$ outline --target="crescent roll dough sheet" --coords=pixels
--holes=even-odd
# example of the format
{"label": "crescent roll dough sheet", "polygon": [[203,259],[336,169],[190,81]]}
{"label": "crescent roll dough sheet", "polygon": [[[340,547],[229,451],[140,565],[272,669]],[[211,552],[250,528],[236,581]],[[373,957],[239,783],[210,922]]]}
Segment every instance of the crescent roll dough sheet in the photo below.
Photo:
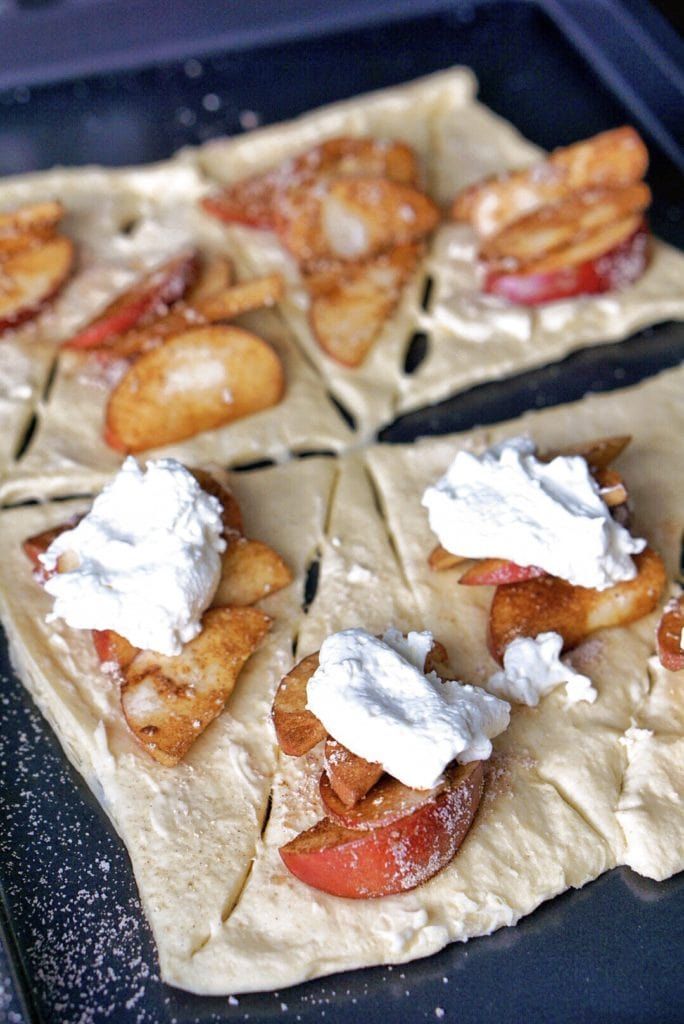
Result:
{"label": "crescent roll dough sheet", "polygon": [[[655,241],[651,264],[640,280],[622,292],[549,303],[538,309],[520,307],[481,293],[476,262],[477,247],[474,234],[467,226],[448,224],[437,230],[423,264],[361,366],[350,370],[331,360],[317,344],[308,323],[308,298],[295,263],[271,233],[248,228],[230,227],[255,272],[280,270],[291,285],[282,307],[298,341],[337,398],[355,416],[360,437],[366,439],[395,416],[446,397],[482,381],[495,379],[562,358],[574,349],[621,339],[645,325],[684,317],[684,256],[668,245]],[[467,69],[457,68],[410,83],[329,106],[287,123],[262,129],[238,138],[209,142],[197,152],[201,169],[219,184],[229,184],[263,171],[331,137],[343,135],[398,139],[413,146],[423,161],[429,195],[446,208],[459,190],[486,177],[531,165],[543,152],[475,99],[477,82]],[[412,374],[405,371],[406,356],[415,332],[427,335],[426,356]],[[428,280],[432,283],[423,309]]]}
{"label": "crescent roll dough sheet", "polygon": [[[316,458],[234,476],[249,533],[272,544],[294,569],[297,582],[262,604],[275,617],[272,632],[243,672],[229,704],[176,769],[161,768],[139,751],[125,729],[111,680],[98,669],[88,636],[44,621],[51,602],[32,580],[21,539],[64,518],[71,509],[67,502],[0,512],[4,559],[0,572],[2,617],[16,670],[55,729],[67,754],[99,797],[130,852],[143,904],[156,938],[163,980],[196,993],[220,994],[277,988],[340,970],[425,957],[445,945],[513,924],[543,901],[625,862],[650,877],[662,878],[683,867],[684,824],[674,802],[681,779],[684,712],[681,685],[652,667],[654,618],[596,634],[573,653],[574,664],[590,676],[599,694],[595,703],[568,706],[561,686],[535,708],[513,707],[511,728],[495,740],[483,802],[458,855],[445,870],[411,893],[369,901],[336,899],[309,888],[286,872],[278,848],[323,815],[317,791],[323,758],[320,746],[301,759],[278,755],[268,711],[277,682],[295,661],[317,649],[330,632],[347,627],[429,629],[447,646],[454,671],[464,681],[482,684],[494,668],[485,643],[489,588],[460,588],[453,573],[432,574],[425,561],[434,544],[420,500],[424,487],[443,471],[458,446],[476,447],[526,430],[545,448],[603,435],[631,431],[636,438],[619,462],[636,510],[635,527],[662,553],[672,576],[677,572],[684,507],[681,474],[684,367],[632,389],[589,398],[486,430],[395,447],[381,446],[336,459]],[[302,607],[305,571],[315,558],[321,562],[317,592],[307,612]]]}

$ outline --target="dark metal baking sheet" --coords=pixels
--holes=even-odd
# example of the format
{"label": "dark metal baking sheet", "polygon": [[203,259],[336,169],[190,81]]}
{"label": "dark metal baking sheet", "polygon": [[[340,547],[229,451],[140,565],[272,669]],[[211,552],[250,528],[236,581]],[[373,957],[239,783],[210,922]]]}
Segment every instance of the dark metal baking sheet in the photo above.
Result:
{"label": "dark metal baking sheet", "polygon": [[[680,966],[684,935],[684,877],[655,885],[623,868],[545,905],[515,927],[405,966],[348,973],[280,992],[225,999],[200,998],[173,990],[159,982],[153,942],[141,912],[127,855],[95,800],[62,755],[58,744],[12,673],[4,654],[0,667],[0,921],[6,952],[0,951],[0,1024],[29,1021],[69,1024],[250,1021],[354,1022],[418,1021],[587,1022],[681,1022],[684,988]],[[651,145],[654,229],[675,243],[684,244],[681,178],[657,141],[656,115],[643,121],[615,92],[619,78],[592,70],[570,25],[561,31],[539,4],[512,1],[508,3],[453,3],[448,12],[345,33],[205,58],[192,56],[181,63],[34,88],[19,86],[0,96],[0,167],[6,174],[60,163],[130,163],[162,158],[181,145],[240,130],[247,124],[278,121],[331,100],[404,81],[459,62],[472,66],[480,79],[482,99],[542,146],[552,147],[626,121],[637,122]],[[383,432],[383,440],[392,442],[503,419],[529,408],[572,400],[586,391],[624,386],[684,359],[683,325],[659,325],[622,344],[579,352],[557,365],[475,389],[434,408],[412,414]],[[624,62],[643,60],[643,39],[636,45],[626,32],[621,50]],[[619,14],[610,26],[622,25],[623,5],[601,3]],[[664,35],[649,41],[662,51]]]}

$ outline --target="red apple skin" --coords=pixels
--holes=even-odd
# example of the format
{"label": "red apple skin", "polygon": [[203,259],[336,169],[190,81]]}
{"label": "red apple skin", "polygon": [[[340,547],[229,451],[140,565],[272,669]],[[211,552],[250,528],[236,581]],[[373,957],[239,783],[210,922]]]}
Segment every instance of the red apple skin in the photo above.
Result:
{"label": "red apple skin", "polygon": [[210,196],[202,199],[201,204],[206,213],[226,223],[234,223],[260,230],[274,231],[276,222],[272,202],[272,198],[265,187],[263,194],[256,190],[250,201],[243,201],[230,195],[230,189],[223,195]]}
{"label": "red apple skin", "polygon": [[75,514],[67,521],[40,533],[27,538],[22,542],[22,549],[33,565],[38,582],[43,583],[57,570],[47,571],[38,557],[45,553],[53,541],[63,533],[74,528],[82,518],[82,514]]}
{"label": "red apple skin", "polygon": [[93,641],[98,658],[101,664],[110,663],[116,663],[123,672],[140,650],[131,644],[122,636],[112,630],[91,630]]}
{"label": "red apple skin", "polygon": [[672,599],[665,608],[657,629],[657,644],[658,656],[662,666],[670,671],[676,672],[684,669],[684,650],[681,645],[681,637],[684,626],[684,594],[677,599]]}
{"label": "red apple skin", "polygon": [[458,583],[469,586],[488,585],[499,586],[523,581],[548,575],[544,569],[534,566],[520,566],[508,560],[491,558],[481,560],[465,572]]}
{"label": "red apple skin", "polygon": [[197,262],[194,252],[186,252],[172,259],[146,276],[144,280],[116,299],[97,318],[64,344],[63,348],[80,349],[91,349],[106,344],[109,339],[131,329],[144,317],[158,308],[162,309],[181,298],[189,286],[196,271]]}
{"label": "red apple skin", "polygon": [[472,824],[484,786],[483,762],[473,762],[465,766],[456,766],[447,770],[448,784],[437,790],[435,798],[427,801],[414,812],[387,825],[366,830],[348,829],[326,818],[281,848],[280,855],[288,870],[307,885],[335,896],[356,899],[373,898],[408,891],[428,880],[452,860]]}
{"label": "red apple skin", "polygon": [[532,306],[582,295],[596,294],[624,288],[641,277],[649,261],[650,235],[645,222],[624,242],[595,259],[574,266],[542,273],[508,273],[492,272],[486,277],[484,291],[499,296],[519,305]]}

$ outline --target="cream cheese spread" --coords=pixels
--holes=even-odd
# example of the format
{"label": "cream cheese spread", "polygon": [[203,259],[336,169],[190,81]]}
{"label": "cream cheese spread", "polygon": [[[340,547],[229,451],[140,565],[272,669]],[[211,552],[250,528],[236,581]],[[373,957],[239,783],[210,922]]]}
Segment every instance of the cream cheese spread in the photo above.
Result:
{"label": "cream cheese spread", "polygon": [[503,699],[533,707],[537,706],[541,698],[561,683],[565,683],[568,704],[583,701],[593,703],[597,697],[597,692],[590,679],[561,662],[560,655],[563,644],[563,638],[556,632],[546,632],[535,637],[521,637],[514,640],[506,647],[503,658],[503,670],[492,675],[487,684],[488,691]]}
{"label": "cream cheese spread", "polygon": [[56,599],[51,618],[60,618],[74,628],[116,631],[138,647],[176,656],[184,644],[200,633],[202,613],[210,603],[220,580],[222,551],[226,548],[222,533],[222,510],[218,499],[205,493],[191,473],[175,460],[165,459],[148,462],[145,471],[129,456],[116,477],[95,500],[91,510],[74,529],[57,536],[41,559],[47,570],[54,570],[63,554],[69,557],[59,563],[59,571],[45,582],[45,590]]}
{"label": "cream cheese spread", "polygon": [[327,638],[321,646],[318,668],[307,685],[308,707],[319,719],[332,736],[354,753],[372,762],[380,763],[388,773],[410,787],[429,790],[437,783],[445,767],[455,759],[462,763],[490,757],[492,748],[491,739],[508,727],[510,706],[482,689],[454,681],[442,682],[434,672],[423,674],[425,658],[432,645],[431,633],[409,633],[406,641],[397,630],[388,630],[381,640],[360,629],[348,629]]}
{"label": "cream cheese spread", "polygon": [[443,478],[424,492],[422,503],[428,509],[430,526],[445,549],[468,558],[494,557],[508,559],[522,566],[536,566],[575,585],[601,590],[636,576],[636,568],[630,556],[643,550],[647,541],[634,538],[612,518],[584,459],[579,456],[559,456],[546,463],[536,459],[532,440],[516,436],[478,456],[466,451],[458,452]]}

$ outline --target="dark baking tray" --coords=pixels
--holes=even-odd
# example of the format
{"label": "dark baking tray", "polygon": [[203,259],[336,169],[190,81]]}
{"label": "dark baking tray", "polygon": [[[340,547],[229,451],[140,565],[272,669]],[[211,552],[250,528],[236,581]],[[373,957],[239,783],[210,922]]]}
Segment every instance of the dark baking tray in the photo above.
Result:
{"label": "dark baking tray", "polygon": [[[243,996],[236,1000],[194,997],[159,982],[153,942],[140,908],[127,855],[109,823],[14,676],[4,653],[0,659],[0,900],[0,1024],[36,1021],[64,1024],[241,1021],[363,1022],[439,1020],[469,1022],[681,1022],[684,1018],[684,984],[680,967],[684,938],[684,877],[655,885],[623,868],[543,906],[515,927],[405,966],[347,973],[276,993]],[[669,69],[679,56],[677,39],[647,5],[634,2],[511,3],[413,4],[413,12],[432,10],[409,19],[406,4],[389,5],[384,22],[330,35],[320,29],[304,41],[290,26],[287,42],[259,47],[240,40],[226,53],[187,51],[184,61],[122,71],[112,58],[105,75],[38,86],[18,84],[0,96],[0,169],[7,174],[62,163],[128,163],[163,158],[181,145],[240,130],[255,112],[261,124],[281,120],[326,102],[403,81],[461,62],[472,67],[480,78],[482,99],[536,142],[549,148],[629,120],[641,128],[654,155],[649,178],[655,194],[652,222],[659,235],[684,245],[684,222],[676,129],[677,87]],[[624,344],[586,350],[557,365],[477,388],[436,407],[410,415],[383,431],[382,440],[393,442],[504,419],[531,407],[554,404],[634,382],[684,358],[684,327],[670,324],[649,328]]]}

